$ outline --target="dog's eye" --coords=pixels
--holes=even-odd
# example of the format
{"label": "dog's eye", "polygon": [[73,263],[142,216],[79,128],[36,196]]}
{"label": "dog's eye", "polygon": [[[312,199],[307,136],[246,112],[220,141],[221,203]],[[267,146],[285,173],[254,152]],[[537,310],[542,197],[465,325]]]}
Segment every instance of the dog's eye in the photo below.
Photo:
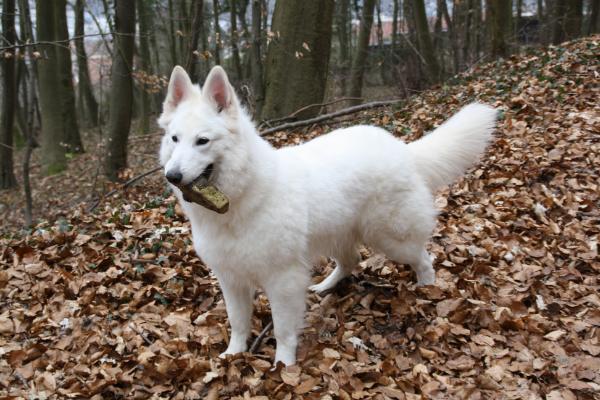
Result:
{"label": "dog's eye", "polygon": [[178,142],[178,137],[175,135],[173,135],[172,138],[173,142]]}
{"label": "dog's eye", "polygon": [[209,141],[209,139],[205,137],[201,137],[196,140],[196,145],[204,145],[208,143]]}

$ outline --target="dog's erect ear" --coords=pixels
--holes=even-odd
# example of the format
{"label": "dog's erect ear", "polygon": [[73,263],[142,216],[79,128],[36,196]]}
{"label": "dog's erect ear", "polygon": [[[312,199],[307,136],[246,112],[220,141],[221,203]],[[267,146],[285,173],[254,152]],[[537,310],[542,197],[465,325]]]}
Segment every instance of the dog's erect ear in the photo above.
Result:
{"label": "dog's erect ear", "polygon": [[215,107],[218,112],[229,109],[235,100],[235,94],[233,88],[229,82],[226,72],[221,66],[214,66],[211,70],[207,77],[204,85],[202,89],[202,92],[205,98]]}
{"label": "dog's erect ear", "polygon": [[188,75],[181,66],[175,66],[172,72],[169,83],[167,95],[163,107],[163,113],[169,113],[175,110],[179,104],[191,94],[193,87],[193,85]]}

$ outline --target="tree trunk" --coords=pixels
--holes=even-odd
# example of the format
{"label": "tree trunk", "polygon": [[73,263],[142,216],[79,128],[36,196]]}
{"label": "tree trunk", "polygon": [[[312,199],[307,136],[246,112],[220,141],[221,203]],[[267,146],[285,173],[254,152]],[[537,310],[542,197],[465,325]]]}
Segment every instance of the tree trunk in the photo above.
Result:
{"label": "tree trunk", "polygon": [[[13,133],[16,93],[16,88],[15,65],[16,53],[14,48],[6,50],[2,56],[2,87],[3,91],[2,112],[0,123],[0,189],[9,189],[16,186],[16,181],[14,173],[13,156]],[[16,45],[17,39],[15,27],[15,0],[4,0],[1,19],[3,40],[7,45]]]}
{"label": "tree trunk", "polygon": [[110,180],[117,180],[119,171],[127,166],[127,142],[131,121],[133,101],[133,85],[131,69],[133,59],[135,27],[136,23],[135,12],[135,3],[124,0],[115,0],[115,28],[118,35],[115,39],[116,51],[112,66],[112,84],[110,97],[107,152],[105,163],[105,173]]}
{"label": "tree trunk", "polygon": [[81,112],[85,120],[89,121],[91,126],[97,126],[98,122],[98,104],[93,94],[91,81],[89,75],[87,56],[84,44],[84,38],[82,37],[85,33],[84,28],[84,0],[76,0],[74,9],[75,17],[75,44],[77,56],[78,76],[78,97],[82,106]]}
{"label": "tree trunk", "polygon": [[[352,64],[350,79],[350,87],[349,96],[355,98],[360,98],[362,95],[363,77],[365,70],[373,18],[375,4],[375,0],[364,0],[362,19],[361,18],[357,44]],[[352,100],[350,104],[357,104],[361,102],[360,100]]]}
{"label": "tree trunk", "polygon": [[215,45],[214,56],[216,66],[221,64],[220,52],[221,44],[221,37],[219,20],[220,12],[218,0],[213,0],[213,7],[214,29],[214,37]]}
{"label": "tree trunk", "polygon": [[590,18],[587,31],[587,35],[591,35],[600,31],[600,20],[599,16],[600,12],[600,1],[596,0],[591,0]]}
{"label": "tree trunk", "polygon": [[507,57],[510,53],[510,47],[508,41],[508,39],[512,31],[511,27],[512,11],[512,0],[487,0],[487,18],[491,39],[490,46],[491,44],[490,52],[493,57]]}
{"label": "tree trunk", "polygon": [[554,2],[553,44],[559,44],[567,40],[571,40],[580,36],[581,34],[583,7],[583,0],[558,0]]}
{"label": "tree trunk", "polygon": [[446,24],[450,42],[452,48],[453,70],[455,74],[459,72],[459,66],[460,62],[458,40],[455,27],[453,21],[450,16],[447,6],[446,0],[438,0],[437,7],[440,8],[445,22]]}
{"label": "tree trunk", "polygon": [[[278,33],[278,37],[271,42],[268,49],[266,67],[266,75],[265,102],[262,115],[262,119],[271,119],[285,116],[305,106],[322,102],[326,85],[332,33],[332,23],[334,4],[333,0],[277,0],[273,16],[272,31]],[[317,115],[319,107],[313,107],[298,114],[298,118],[306,118]]]}
{"label": "tree trunk", "polygon": [[262,36],[261,20],[262,16],[262,0],[252,0],[252,39],[251,68],[254,97],[255,99],[255,110],[254,114],[256,118],[259,118],[262,112],[262,108],[264,103],[264,80],[262,64],[263,64],[261,48]]}
{"label": "tree trunk", "polygon": [[340,48],[340,83],[341,93],[344,94],[347,92],[347,83],[351,60],[350,48],[351,42],[349,25],[350,17],[350,0],[342,0],[338,3],[340,7],[337,26],[338,32],[338,37]]}
{"label": "tree trunk", "polygon": [[201,35],[203,35],[204,27],[203,29],[204,21],[204,9],[202,0],[193,0],[192,5],[192,13],[193,17],[191,29],[191,34],[190,45],[187,54],[186,69],[193,82],[197,81],[197,65],[200,59],[198,49],[199,40]]}
{"label": "tree trunk", "polygon": [[392,23],[392,27],[391,48],[392,54],[395,54],[398,38],[398,28],[399,6],[399,0],[393,0]]}
{"label": "tree trunk", "polygon": [[171,60],[172,65],[174,66],[178,64],[177,46],[177,40],[174,26],[174,22],[175,16],[173,6],[173,0],[168,0],[167,6],[168,8],[168,16],[167,14],[168,21],[168,37],[169,45]]}
{"label": "tree trunk", "polygon": [[[150,34],[150,27],[148,23],[148,17],[149,11],[144,0],[137,0],[136,6],[138,10],[139,36],[139,68],[143,74],[149,76],[153,74],[150,52],[149,38]],[[150,94],[150,89],[142,79],[139,83],[141,100],[140,100],[141,112],[139,130],[140,134],[144,135],[149,133],[150,129],[150,115],[151,111]]]}
{"label": "tree trunk", "polygon": [[474,9],[474,4],[473,0],[467,0],[467,9],[465,10],[464,29],[463,54],[462,58],[465,66],[468,67],[470,63],[470,56],[471,38],[473,34],[472,29],[472,16]]}
{"label": "tree trunk", "polygon": [[239,39],[239,35],[237,29],[237,21],[236,0],[230,0],[230,41],[232,49],[232,53],[234,68],[236,72],[236,77],[240,82],[243,78],[241,63],[238,45]]}
{"label": "tree trunk", "polygon": [[[61,91],[61,85],[58,78],[59,76],[57,46],[50,44],[40,44],[37,48],[42,57],[37,62],[39,82],[42,133],[41,138],[41,158],[43,174],[49,175],[57,173],[65,169],[66,165],[65,149],[63,145],[65,133],[65,122],[62,116],[62,104],[57,99]],[[36,15],[43,15],[48,17],[38,19],[36,24],[37,32],[37,40],[41,42],[54,42],[57,23],[54,9],[59,6],[59,2],[43,0],[36,0]]]}
{"label": "tree trunk", "polygon": [[191,29],[189,14],[190,8],[188,9],[186,0],[178,0],[177,2],[179,6],[177,14],[178,18],[178,28],[176,32],[177,40],[177,56],[178,64],[186,62],[186,52],[189,47],[189,33]]}
{"label": "tree trunk", "polygon": [[427,70],[430,83],[436,83],[441,80],[439,64],[434,51],[426,15],[424,1],[422,0],[412,0],[413,8],[413,15],[415,19],[415,25],[417,32],[417,36],[421,53],[426,63]]}
{"label": "tree trunk", "polygon": [[[65,130],[64,143],[68,151],[72,153],[82,153],[84,150],[80,135],[77,119],[76,105],[72,71],[71,49],[67,46],[56,46],[58,69],[58,76],[55,78],[59,80],[61,88],[60,92],[61,114],[65,124]],[[55,40],[60,41],[67,41],[69,38],[66,13],[66,0],[53,0],[56,5],[54,9],[56,22]]]}

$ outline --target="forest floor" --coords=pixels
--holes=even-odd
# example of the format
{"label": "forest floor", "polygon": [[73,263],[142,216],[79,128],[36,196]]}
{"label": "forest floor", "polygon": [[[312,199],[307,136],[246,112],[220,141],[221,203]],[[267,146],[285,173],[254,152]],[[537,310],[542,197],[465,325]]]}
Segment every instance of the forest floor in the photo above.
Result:
{"label": "forest floor", "polygon": [[[91,151],[74,159],[65,174],[41,179],[34,168],[35,213],[45,219],[31,233],[18,230],[20,195],[2,193],[4,233],[0,250],[0,396],[34,398],[153,398],[192,399],[199,398],[346,399],[495,398],[518,399],[599,399],[600,389],[600,264],[598,253],[600,226],[600,62],[599,35],[494,63],[479,65],[440,88],[419,94],[397,108],[373,109],[334,124],[370,123],[387,128],[410,142],[437,125],[467,103],[478,99],[503,110],[495,140],[479,166],[436,198],[441,213],[430,246],[437,275],[437,286],[416,289],[411,269],[364,249],[361,267],[327,296],[308,295],[306,325],[302,332],[298,366],[272,369],[275,341],[269,331],[255,354],[242,354],[224,361],[217,358],[228,342],[228,325],[222,297],[214,277],[195,255],[190,240],[190,228],[158,173],[102,202],[93,212],[88,212],[94,190],[103,190],[101,180],[93,181],[99,166]],[[131,177],[156,165],[157,136],[131,138]],[[321,125],[269,136],[276,146],[295,144],[325,132],[332,126]],[[256,297],[252,340],[270,321],[268,302],[262,294]],[[314,269],[315,283],[331,271],[332,263],[325,261]]]}

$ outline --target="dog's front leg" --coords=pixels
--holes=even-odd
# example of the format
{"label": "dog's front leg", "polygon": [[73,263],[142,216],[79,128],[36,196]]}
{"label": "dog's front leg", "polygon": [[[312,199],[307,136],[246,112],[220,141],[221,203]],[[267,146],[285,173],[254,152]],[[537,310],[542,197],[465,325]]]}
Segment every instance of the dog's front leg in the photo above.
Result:
{"label": "dog's front leg", "polygon": [[286,365],[293,365],[296,361],[296,352],[298,341],[298,335],[303,325],[305,306],[305,298],[309,280],[309,276],[302,271],[289,271],[279,275],[270,282],[269,287],[265,288],[271,307],[274,326],[274,333],[276,340],[276,349],[275,362],[281,361]]}
{"label": "dog's front leg", "polygon": [[254,288],[244,283],[232,282],[227,279],[219,279],[224,298],[229,321],[231,328],[231,335],[228,347],[220,356],[222,357],[228,354],[232,354],[247,351],[247,340],[251,330],[251,319],[253,303]]}

